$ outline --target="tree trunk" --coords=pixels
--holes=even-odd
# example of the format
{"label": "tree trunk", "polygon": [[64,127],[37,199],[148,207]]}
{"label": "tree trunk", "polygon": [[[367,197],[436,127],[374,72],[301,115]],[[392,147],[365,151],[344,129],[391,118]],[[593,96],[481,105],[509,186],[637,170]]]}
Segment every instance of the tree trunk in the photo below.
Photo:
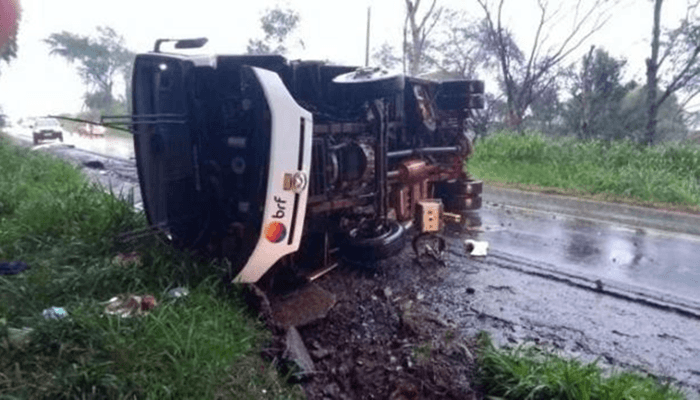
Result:
{"label": "tree trunk", "polygon": [[587,56],[584,60],[583,66],[584,72],[583,70],[582,111],[582,119],[580,128],[582,135],[582,137],[587,139],[592,137],[591,126],[591,96],[593,83],[592,80],[592,73],[594,52],[595,46],[592,45]]}
{"label": "tree trunk", "polygon": [[660,30],[660,20],[662,0],[655,0],[654,5],[654,19],[652,32],[651,51],[651,58],[646,60],[647,76],[647,120],[645,138],[645,143],[650,146],[653,144],[656,133],[657,119],[659,104],[657,104],[657,90],[658,78],[657,74],[658,70],[658,61]]}

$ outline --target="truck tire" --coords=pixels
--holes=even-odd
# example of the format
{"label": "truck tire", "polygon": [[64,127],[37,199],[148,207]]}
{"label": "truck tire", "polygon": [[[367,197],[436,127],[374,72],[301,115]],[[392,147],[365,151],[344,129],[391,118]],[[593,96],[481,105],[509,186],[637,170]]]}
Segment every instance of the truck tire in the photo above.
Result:
{"label": "truck tire", "polygon": [[483,181],[479,180],[470,180],[466,181],[462,180],[449,180],[451,181],[437,183],[436,194],[440,197],[448,197],[454,195],[474,195],[481,194],[483,190]]}
{"label": "truck tire", "polygon": [[398,222],[394,220],[389,220],[384,223],[384,229],[376,235],[362,233],[360,229],[356,229],[348,233],[344,239],[341,247],[344,257],[352,261],[359,261],[370,262],[388,258],[397,254],[405,247],[405,228]]}
{"label": "truck tire", "polygon": [[339,75],[334,78],[332,82],[332,90],[336,97],[354,103],[360,103],[380,98],[395,96],[397,94],[403,92],[405,85],[405,81],[403,75],[393,74],[388,74],[383,71],[374,71],[366,69],[361,70]]}

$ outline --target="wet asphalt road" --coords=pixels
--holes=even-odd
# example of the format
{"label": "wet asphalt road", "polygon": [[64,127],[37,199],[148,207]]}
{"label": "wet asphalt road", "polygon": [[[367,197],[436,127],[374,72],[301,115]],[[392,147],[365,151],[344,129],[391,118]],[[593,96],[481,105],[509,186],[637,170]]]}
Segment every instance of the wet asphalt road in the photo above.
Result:
{"label": "wet asphalt road", "polygon": [[[480,211],[481,227],[466,229],[449,228],[444,235],[447,239],[446,266],[435,268],[431,279],[415,280],[421,301],[470,335],[483,330],[490,332],[499,344],[533,342],[544,344],[589,361],[598,358],[605,364],[631,368],[673,378],[692,392],[690,398],[700,398],[700,292],[698,283],[700,274],[700,241],[698,237],[590,220],[560,213],[544,212],[491,203],[487,196],[484,208]],[[47,146],[50,152],[84,166],[85,172],[93,179],[122,193],[134,190],[136,206],[140,204],[134,160],[109,157],[63,146]],[[489,241],[489,255],[476,258],[467,255],[462,241],[468,238]],[[411,257],[406,250],[398,257]]]}
{"label": "wet asphalt road", "polygon": [[[445,234],[448,244],[445,267],[436,269],[438,278],[426,291],[425,300],[445,318],[454,322],[464,333],[475,334],[482,330],[489,331],[500,344],[535,342],[548,345],[567,354],[591,361],[599,358],[603,364],[628,367],[675,379],[692,392],[690,398],[700,398],[700,313],[697,288],[700,249],[697,237],[604,223],[558,214],[528,210],[487,202],[480,212],[483,227],[475,230],[448,230]],[[463,240],[469,239],[489,241],[489,256],[479,258],[466,256]]]}
{"label": "wet asphalt road", "polygon": [[491,204],[481,212],[483,232],[475,233],[475,239],[488,241],[494,249],[503,254],[510,254],[564,271],[587,276],[605,283],[615,283],[655,292],[700,304],[700,237],[666,232],[650,229],[599,222],[567,215],[550,213]]}

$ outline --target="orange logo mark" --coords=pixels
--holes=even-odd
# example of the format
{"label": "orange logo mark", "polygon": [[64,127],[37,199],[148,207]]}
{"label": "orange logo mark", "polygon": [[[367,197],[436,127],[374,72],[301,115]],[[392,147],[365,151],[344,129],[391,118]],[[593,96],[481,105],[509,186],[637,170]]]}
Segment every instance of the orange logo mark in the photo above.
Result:
{"label": "orange logo mark", "polygon": [[265,231],[265,235],[266,239],[273,243],[278,243],[282,241],[286,237],[287,231],[286,233],[286,228],[281,222],[274,221],[266,226]]}

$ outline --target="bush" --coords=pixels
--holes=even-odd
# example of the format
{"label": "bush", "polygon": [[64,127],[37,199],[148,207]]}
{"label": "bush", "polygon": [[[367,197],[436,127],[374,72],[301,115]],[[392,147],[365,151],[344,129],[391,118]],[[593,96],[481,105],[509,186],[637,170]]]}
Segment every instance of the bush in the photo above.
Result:
{"label": "bush", "polygon": [[478,142],[474,157],[469,162],[470,172],[487,181],[541,186],[573,191],[585,194],[608,194],[642,201],[670,203],[697,207],[700,203],[700,147],[692,145],[666,144],[653,147],[644,146],[628,141],[580,140],[568,137],[562,138],[548,138],[541,134],[532,132],[522,135],[502,131]]}

